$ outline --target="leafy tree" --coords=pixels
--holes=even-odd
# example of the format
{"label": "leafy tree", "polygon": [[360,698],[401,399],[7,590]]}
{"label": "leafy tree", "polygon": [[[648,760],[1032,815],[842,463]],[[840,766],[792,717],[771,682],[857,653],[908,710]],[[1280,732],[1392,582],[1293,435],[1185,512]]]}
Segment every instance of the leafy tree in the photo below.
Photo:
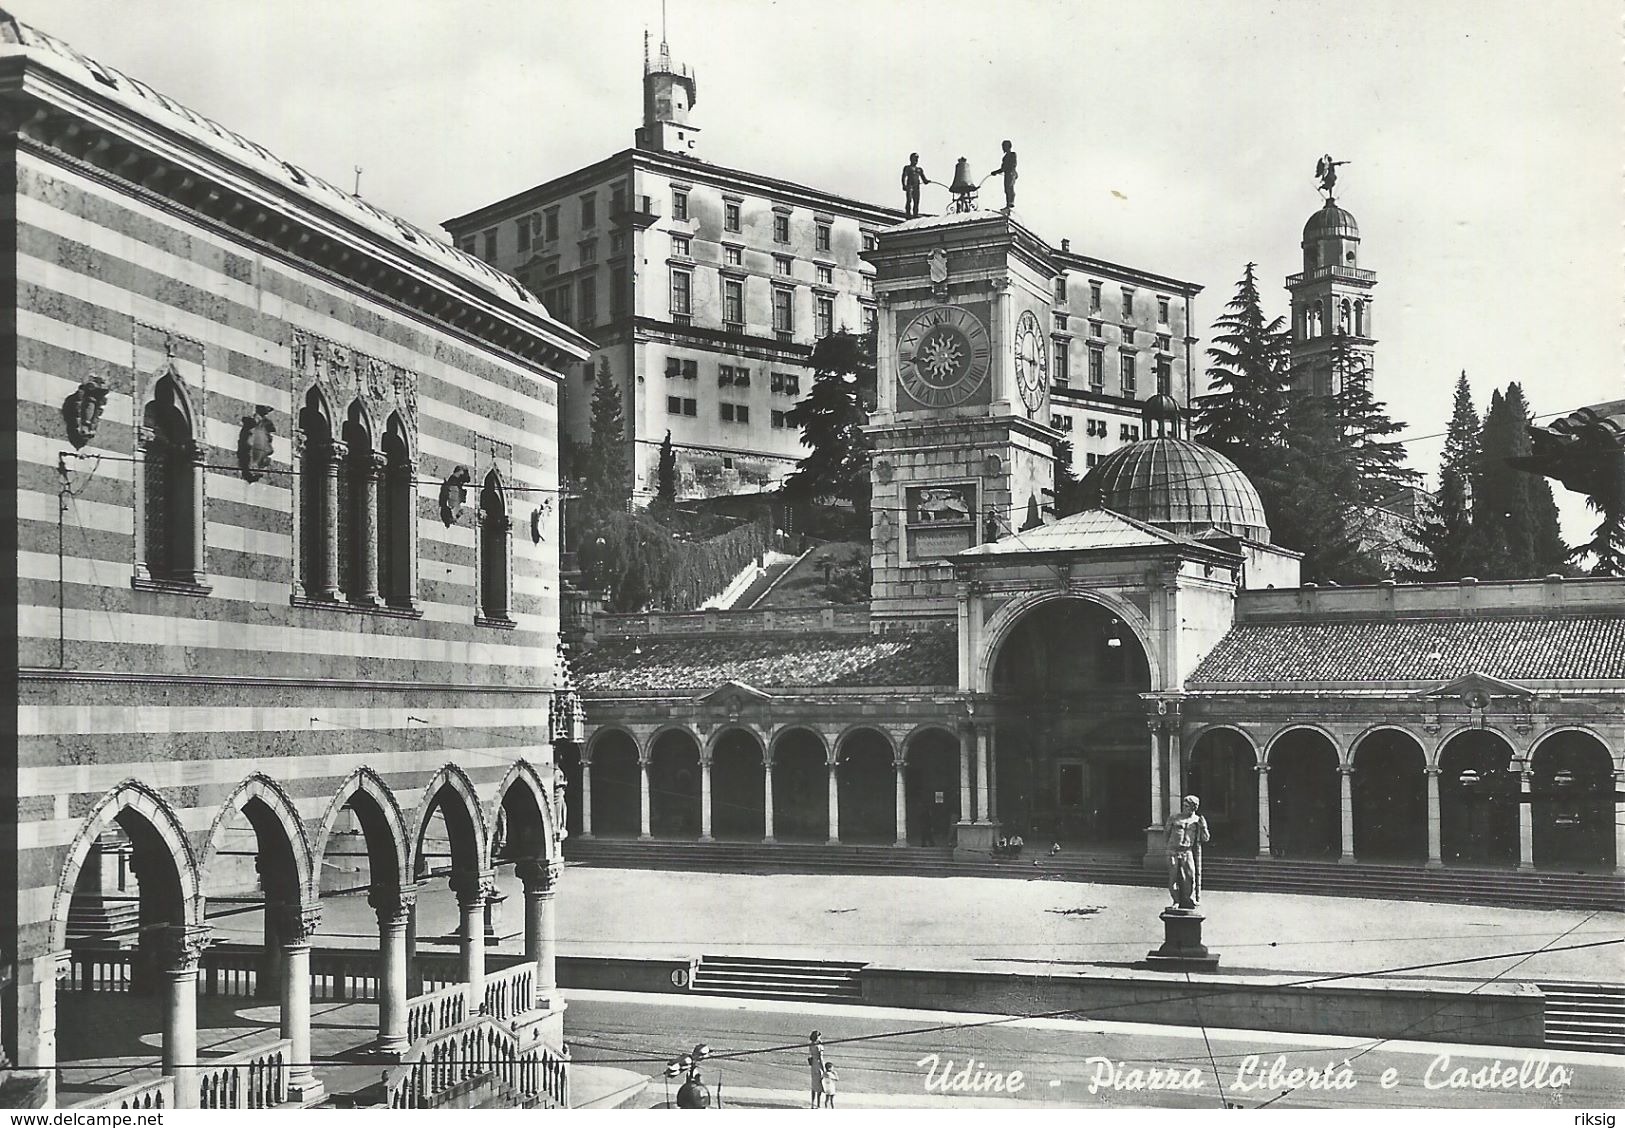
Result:
{"label": "leafy tree", "polygon": [[630,499],[632,485],[627,449],[621,392],[606,358],[600,358],[591,406],[590,441],[582,466],[582,484],[588,525],[609,513],[624,511]]}
{"label": "leafy tree", "polygon": [[1249,262],[1225,313],[1215,322],[1213,344],[1208,350],[1209,394],[1197,399],[1196,440],[1222,452],[1254,480],[1261,478],[1284,443],[1283,432],[1287,405],[1289,338],[1282,317],[1266,320],[1256,280],[1256,265]]}
{"label": "leafy tree", "polygon": [[869,474],[871,445],[863,430],[875,401],[874,337],[841,331],[820,339],[810,359],[815,371],[810,393],[787,412],[787,421],[801,430],[803,444],[810,449],[784,483],[786,495],[793,501],[805,502],[825,498],[838,498],[852,502],[860,512],[868,512],[871,489]]}
{"label": "leafy tree", "polygon": [[672,443],[671,433],[668,429],[660,446],[657,476],[656,502],[662,508],[675,504],[677,487],[677,471],[676,458]]}
{"label": "leafy tree", "polygon": [[1511,383],[1505,394],[1494,392],[1481,429],[1478,460],[1473,481],[1473,530],[1469,541],[1468,564],[1478,566],[1480,579],[1529,578],[1563,570],[1569,553],[1560,536],[1556,509],[1547,480],[1515,469],[1508,460],[1527,457],[1531,449],[1528,431],[1530,416],[1520,385]]}
{"label": "leafy tree", "polygon": [[1464,370],[1456,385],[1452,413],[1441,458],[1438,493],[1429,513],[1422,525],[1420,539],[1433,560],[1429,578],[1452,580],[1475,573],[1468,556],[1472,535],[1472,484],[1477,456],[1480,422],[1472,401],[1470,387]]}

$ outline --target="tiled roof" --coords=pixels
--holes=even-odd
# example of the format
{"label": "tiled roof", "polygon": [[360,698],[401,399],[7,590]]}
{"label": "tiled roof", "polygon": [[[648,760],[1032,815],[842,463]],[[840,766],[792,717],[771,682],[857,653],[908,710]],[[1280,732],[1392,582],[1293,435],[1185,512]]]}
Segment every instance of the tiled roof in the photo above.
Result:
{"label": "tiled roof", "polygon": [[957,686],[957,636],[952,630],[904,634],[805,633],[790,636],[718,635],[692,637],[647,637],[606,641],[576,656],[576,680],[584,696],[610,696],[657,691],[700,693],[731,679],[765,690],[831,687]]}
{"label": "tiled roof", "polygon": [[959,557],[982,557],[1055,551],[1080,551],[1119,548],[1161,547],[1167,545],[1196,545],[1202,543],[1185,536],[1157,528],[1142,521],[1103,509],[1091,509],[1068,516],[1054,522],[1004,536],[998,540],[984,543],[958,553]]}
{"label": "tiled roof", "polygon": [[1625,679],[1625,615],[1589,615],[1569,617],[1436,618],[1240,623],[1226,635],[1186,682],[1189,689],[1238,684],[1273,685],[1296,682],[1437,682],[1474,672],[1509,681]]}

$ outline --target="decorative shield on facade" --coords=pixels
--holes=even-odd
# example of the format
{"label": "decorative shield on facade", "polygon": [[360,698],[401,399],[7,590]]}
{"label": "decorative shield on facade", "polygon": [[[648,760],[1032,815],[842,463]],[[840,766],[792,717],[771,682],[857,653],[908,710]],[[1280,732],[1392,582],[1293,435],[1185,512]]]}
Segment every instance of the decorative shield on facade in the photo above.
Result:
{"label": "decorative shield on facade", "polygon": [[90,376],[63,402],[62,411],[68,438],[75,449],[81,449],[94,438],[109,394],[109,389],[101,376]]}

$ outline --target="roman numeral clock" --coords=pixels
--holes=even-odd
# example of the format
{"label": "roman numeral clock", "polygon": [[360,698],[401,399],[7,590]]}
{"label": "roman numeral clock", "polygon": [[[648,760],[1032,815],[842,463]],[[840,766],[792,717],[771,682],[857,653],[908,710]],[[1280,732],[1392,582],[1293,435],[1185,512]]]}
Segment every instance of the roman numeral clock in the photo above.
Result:
{"label": "roman numeral clock", "polygon": [[898,338],[897,353],[899,389],[921,406],[931,408],[954,407],[973,402],[988,402],[987,388],[991,367],[991,340],[985,319],[968,307],[938,306],[921,311],[907,325]]}

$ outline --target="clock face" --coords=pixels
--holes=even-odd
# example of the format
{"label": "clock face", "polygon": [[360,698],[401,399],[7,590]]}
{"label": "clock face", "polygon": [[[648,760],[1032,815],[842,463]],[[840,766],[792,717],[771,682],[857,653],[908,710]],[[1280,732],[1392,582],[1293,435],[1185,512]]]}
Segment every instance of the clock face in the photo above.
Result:
{"label": "clock face", "polygon": [[1022,399],[1031,414],[1041,407],[1048,384],[1048,367],[1047,346],[1038,319],[1030,310],[1019,318],[1015,338],[1015,369],[1017,386]]}
{"label": "clock face", "polygon": [[958,307],[936,307],[923,311],[911,321],[897,341],[899,379],[905,391],[917,402],[928,407],[952,407],[966,402],[985,384],[990,370],[991,344],[986,326],[975,314]]}

